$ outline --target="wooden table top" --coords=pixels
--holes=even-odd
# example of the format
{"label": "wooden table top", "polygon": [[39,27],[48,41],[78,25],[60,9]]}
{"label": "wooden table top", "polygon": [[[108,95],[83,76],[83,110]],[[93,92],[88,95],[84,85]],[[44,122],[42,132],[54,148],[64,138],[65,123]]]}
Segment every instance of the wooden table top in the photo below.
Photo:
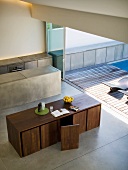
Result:
{"label": "wooden table top", "polygon": [[65,104],[63,100],[63,99],[46,104],[46,107],[49,108],[51,107],[49,106],[53,106],[53,110],[58,110],[62,108],[65,108],[69,110],[69,106],[71,105],[78,106],[79,108],[79,110],[77,112],[73,111],[70,110],[70,113],[62,116],[60,116],[56,118],[52,115],[51,116],[50,112],[46,115],[42,116],[35,114],[35,110],[37,107],[26,110],[16,113],[6,116],[6,118],[19,132],[27,130],[44,124],[54,121],[67,116],[78,113],[79,112],[86,109],[100,105],[101,105],[101,103],[93,98],[89,96],[86,94],[83,93],[75,96],[73,96],[75,100],[71,103],[73,104]]}

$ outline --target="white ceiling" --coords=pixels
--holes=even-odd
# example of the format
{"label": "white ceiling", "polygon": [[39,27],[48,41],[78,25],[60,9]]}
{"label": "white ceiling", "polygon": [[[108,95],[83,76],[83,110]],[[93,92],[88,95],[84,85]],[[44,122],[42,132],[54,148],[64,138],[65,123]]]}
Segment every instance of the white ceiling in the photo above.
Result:
{"label": "white ceiling", "polygon": [[62,8],[66,9],[70,9],[80,11],[94,13],[107,15],[120,17],[127,18],[128,18],[128,0],[21,0],[23,1],[32,3],[37,4],[49,6]]}

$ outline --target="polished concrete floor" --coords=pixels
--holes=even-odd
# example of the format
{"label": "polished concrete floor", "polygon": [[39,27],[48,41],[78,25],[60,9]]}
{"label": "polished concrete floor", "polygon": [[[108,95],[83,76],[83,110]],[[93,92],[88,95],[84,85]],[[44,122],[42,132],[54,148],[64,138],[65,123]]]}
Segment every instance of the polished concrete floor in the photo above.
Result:
{"label": "polished concrete floor", "polygon": [[[60,143],[53,145],[31,155],[21,158],[19,156],[9,142],[8,143],[6,124],[6,115],[17,112],[18,111],[37,106],[39,101],[30,104],[26,104],[26,105],[8,109],[4,110],[1,110],[0,117],[0,170],[54,170],[52,169],[61,170],[128,170],[128,124],[115,117],[116,114],[110,114],[114,112],[102,105],[101,123],[100,127],[86,132],[80,135],[80,139],[79,148],[67,151],[60,151]],[[44,100],[42,100],[46,102],[50,102],[61,98],[66,95],[73,95],[81,93],[80,91],[62,81],[62,94],[57,96],[52,97]]]}

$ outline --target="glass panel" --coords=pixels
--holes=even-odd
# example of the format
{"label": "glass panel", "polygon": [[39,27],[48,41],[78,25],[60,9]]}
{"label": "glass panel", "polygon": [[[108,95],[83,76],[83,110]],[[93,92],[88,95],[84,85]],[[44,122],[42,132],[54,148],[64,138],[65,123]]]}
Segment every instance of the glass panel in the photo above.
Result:
{"label": "glass panel", "polygon": [[64,52],[64,44],[65,40],[64,42],[65,37],[64,32],[64,27],[54,24],[50,23],[46,23],[47,39],[47,51],[51,56],[52,54],[53,62],[53,66],[59,69],[60,71],[61,69],[61,77],[64,78],[63,73],[64,75],[64,68],[63,66],[64,62],[63,64],[64,54],[63,56]]}

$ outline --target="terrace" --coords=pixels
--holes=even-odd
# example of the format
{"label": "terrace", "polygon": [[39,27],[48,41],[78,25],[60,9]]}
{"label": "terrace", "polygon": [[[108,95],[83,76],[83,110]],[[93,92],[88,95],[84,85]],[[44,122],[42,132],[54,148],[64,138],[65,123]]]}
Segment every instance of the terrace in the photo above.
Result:
{"label": "terrace", "polygon": [[[34,99],[34,101],[13,107],[1,109],[0,118],[0,170],[66,170],[64,169],[73,170],[128,170],[128,126],[126,96],[121,96],[121,93],[117,92],[110,94],[108,92],[110,88],[101,83],[105,81],[115,82],[127,74],[127,72],[107,63],[128,58],[128,54],[127,19],[127,1],[113,1],[110,3],[106,0],[104,2],[98,1],[90,2],[89,0],[85,1],[80,0],[72,2],[70,1],[62,1],[56,0],[52,1],[48,0],[26,0],[26,1],[34,4],[31,4],[17,0],[2,0],[0,3],[0,10],[2,14],[0,17],[1,24],[0,35],[1,39],[0,40],[0,60],[15,58],[23,56],[25,66],[26,69],[49,63],[51,64],[51,58],[42,58],[34,56],[46,52],[45,36],[46,38],[45,22],[49,21],[51,22],[87,32],[110,38],[124,43],[117,42],[117,44],[108,46],[104,45],[96,48],[92,46],[71,49],[67,53],[65,57],[67,64],[65,68],[66,74],[66,82],[62,80],[61,83],[61,94],[56,95],[51,97],[43,98],[43,96],[38,100]],[[82,93],[87,93],[102,102],[101,117],[101,122],[99,127],[88,131],[80,135],[79,148],[65,151],[61,151],[61,142],[57,143],[25,157],[21,158],[19,156],[8,140],[6,116],[11,114],[35,107],[41,102],[49,103],[50,102],[62,99],[66,95],[74,96]],[[7,95],[5,87],[1,96],[1,102],[5,95]],[[28,55],[32,55],[33,61],[26,61]],[[5,72],[11,69],[9,64],[4,69]],[[44,81],[44,78],[42,81],[38,81],[41,86]],[[30,84],[32,91],[34,91],[34,86]],[[4,80],[10,80],[10,76]],[[7,98],[11,100],[11,94]],[[45,90],[48,89],[47,82]],[[17,94],[17,90],[13,92]],[[25,88],[23,90],[25,94]],[[78,52],[75,56],[74,54]]]}

